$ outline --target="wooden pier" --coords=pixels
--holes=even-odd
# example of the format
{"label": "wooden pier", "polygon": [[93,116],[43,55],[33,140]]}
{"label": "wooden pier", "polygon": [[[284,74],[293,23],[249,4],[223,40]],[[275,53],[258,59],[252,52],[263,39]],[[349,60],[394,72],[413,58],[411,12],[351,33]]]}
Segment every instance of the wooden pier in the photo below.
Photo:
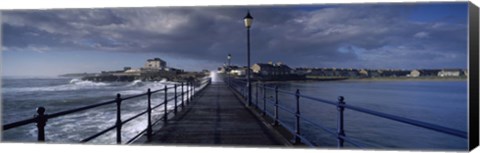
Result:
{"label": "wooden pier", "polygon": [[242,146],[246,145],[251,146],[287,146],[290,144],[281,135],[277,133],[263,120],[259,118],[244,105],[234,94],[224,82],[214,82],[209,86],[196,96],[195,100],[183,110],[169,120],[168,123],[158,129],[156,129],[150,142],[145,138],[139,139],[138,141],[148,144],[197,145],[211,145]]}

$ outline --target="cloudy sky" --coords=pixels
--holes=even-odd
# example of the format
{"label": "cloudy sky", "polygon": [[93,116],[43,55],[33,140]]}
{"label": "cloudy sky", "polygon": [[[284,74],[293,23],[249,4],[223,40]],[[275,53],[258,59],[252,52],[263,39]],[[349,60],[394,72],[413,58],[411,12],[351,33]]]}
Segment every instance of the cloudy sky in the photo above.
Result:
{"label": "cloudy sky", "polygon": [[423,68],[467,68],[467,2],[453,3],[366,4],[265,6],[209,7],[171,7],[70,9],[42,10],[11,10],[2,11],[2,76],[40,76],[79,72],[95,72],[121,69],[125,66],[141,67],[146,59],[159,57],[167,61],[168,66],[188,70],[215,69],[225,63],[227,54],[232,54],[232,65],[246,65],[246,29],[243,24],[243,18],[249,9],[254,19],[251,31],[251,39],[252,63],[274,61],[280,61],[292,67],[378,68],[410,69]]}

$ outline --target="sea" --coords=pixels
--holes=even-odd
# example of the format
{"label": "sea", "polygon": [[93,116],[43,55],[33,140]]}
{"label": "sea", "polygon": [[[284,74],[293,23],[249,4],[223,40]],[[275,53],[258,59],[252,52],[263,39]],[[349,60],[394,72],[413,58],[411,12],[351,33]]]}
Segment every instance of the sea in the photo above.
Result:
{"label": "sea", "polygon": [[[276,87],[281,90],[293,93],[298,89],[301,94],[334,102],[338,102],[339,96],[343,96],[347,105],[356,106],[375,111],[433,124],[462,131],[467,131],[467,110],[468,106],[467,97],[467,81],[431,80],[416,80],[412,81],[402,80],[372,80],[368,81],[362,80],[345,80],[341,81],[320,81],[267,83],[265,86]],[[346,136],[367,148],[374,149],[441,150],[464,150],[468,148],[468,141],[465,139],[382,118],[351,110],[345,109],[344,124]],[[316,145],[335,148],[337,144],[337,137],[321,129],[322,127],[334,132],[337,131],[338,112],[336,106],[303,98],[299,98],[301,116],[317,124],[317,126],[305,121],[300,121],[300,133]],[[279,109],[279,120],[288,128],[295,129],[295,117],[292,113],[296,107],[296,100],[294,95],[279,92],[279,106],[288,110]],[[263,99],[262,90],[259,90],[259,98],[256,97],[256,89],[253,85],[252,101],[254,105],[263,110]],[[274,115],[274,106],[267,102],[266,109],[268,114]],[[274,100],[274,91],[266,91],[266,100]],[[357,148],[351,144],[345,141],[345,148]]]}
{"label": "sea", "polygon": [[[47,78],[43,77],[3,77],[1,90],[2,94],[2,123],[6,124],[33,117],[36,112],[36,108],[41,106],[46,108],[46,114],[50,114],[93,104],[114,100],[118,93],[125,97],[146,93],[149,87],[152,91],[163,89],[166,85],[169,88],[179,83],[164,80],[151,82],[144,82],[140,80],[136,80],[132,82],[95,82],[72,78],[53,77]],[[45,129],[46,141],[54,143],[77,143],[82,140],[114,125],[116,120],[116,104],[111,104],[48,120]],[[19,127],[7,130],[2,132],[2,141],[9,142],[35,142],[37,138],[37,129],[34,123]],[[147,109],[147,96],[140,97],[123,101],[121,106],[122,114],[121,118],[126,119],[141,113]],[[143,115],[127,123],[122,128],[122,139],[124,142],[133,138],[147,127],[147,116]],[[111,131],[87,143],[102,144],[112,144],[116,143],[116,130]],[[158,105],[164,101],[164,91],[152,94],[151,107]],[[160,119],[164,112],[163,105],[156,109],[152,110],[153,120]],[[174,109],[174,102],[167,103],[167,111]],[[167,92],[168,99],[174,97],[174,90],[172,89]],[[181,86],[177,86],[178,94],[182,90]],[[176,105],[182,105],[179,99]],[[188,86],[184,86],[185,91]]]}
{"label": "sea", "polygon": [[[284,82],[268,83],[267,86],[278,86],[279,89],[293,92],[298,89],[302,94],[333,101],[337,100],[338,96],[344,96],[346,104],[439,125],[467,132],[467,81],[385,81],[343,80],[344,81],[296,82]],[[131,82],[98,82],[84,81],[77,78],[3,77],[1,90],[2,96],[2,122],[5,124],[33,117],[36,108],[42,106],[46,108],[47,114],[111,100],[119,93],[125,96],[144,93],[149,87],[153,90],[161,89],[165,86],[171,86],[175,83],[164,80],[155,82],[145,82],[138,80]],[[345,132],[348,137],[372,149],[410,149],[433,150],[465,150],[468,146],[467,140],[445,134],[350,110],[345,110]],[[48,120],[46,128],[46,141],[57,143],[75,143],[115,124],[116,106],[112,104],[70,115]],[[337,121],[337,110],[335,106],[302,98],[300,98],[300,111],[302,116],[328,129],[336,131]],[[336,137],[307,122],[301,122],[301,133],[313,143],[322,147],[336,147]],[[21,127],[8,130],[2,132],[2,141],[9,142],[36,142],[36,128],[34,124],[29,124]],[[122,102],[122,118],[127,118],[146,110],[146,97],[141,97]],[[146,128],[146,114],[137,119],[125,125],[122,129],[123,140],[127,140]],[[279,94],[279,105],[293,111],[296,105],[294,96],[287,94]],[[115,144],[115,129],[88,143],[101,144]],[[290,128],[294,128],[294,116],[287,111],[279,110],[279,119]],[[151,105],[156,105],[163,101],[163,94],[155,94]],[[254,104],[258,104],[259,108],[263,108],[261,93],[258,99],[253,95]],[[159,118],[163,113],[162,109],[153,110],[154,118]],[[273,114],[273,105],[267,105],[267,111]],[[267,92],[267,98],[273,99],[273,92]],[[355,148],[346,142],[345,147]],[[169,104],[167,109],[173,109],[173,104]],[[173,91],[169,91],[168,96],[172,96]]]}

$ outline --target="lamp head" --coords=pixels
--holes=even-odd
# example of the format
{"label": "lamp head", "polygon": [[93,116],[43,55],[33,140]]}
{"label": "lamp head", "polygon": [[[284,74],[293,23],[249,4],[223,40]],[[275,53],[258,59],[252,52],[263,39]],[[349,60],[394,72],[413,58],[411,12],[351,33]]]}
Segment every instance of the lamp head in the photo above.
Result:
{"label": "lamp head", "polygon": [[244,18],[245,27],[248,28],[250,28],[252,24],[253,20],[253,18],[250,13],[249,11],[246,16]]}

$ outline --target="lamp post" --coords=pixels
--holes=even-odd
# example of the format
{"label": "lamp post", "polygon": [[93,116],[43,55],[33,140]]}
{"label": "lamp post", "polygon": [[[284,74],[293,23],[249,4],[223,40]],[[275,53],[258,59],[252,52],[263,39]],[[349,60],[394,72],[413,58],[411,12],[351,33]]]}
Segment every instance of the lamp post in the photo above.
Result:
{"label": "lamp post", "polygon": [[252,24],[253,20],[253,18],[250,14],[250,12],[248,12],[246,16],[244,18],[245,27],[247,28],[247,66],[246,75],[247,81],[248,95],[247,102],[248,102],[247,106],[250,106],[251,104],[251,88],[250,71],[250,28]]}

